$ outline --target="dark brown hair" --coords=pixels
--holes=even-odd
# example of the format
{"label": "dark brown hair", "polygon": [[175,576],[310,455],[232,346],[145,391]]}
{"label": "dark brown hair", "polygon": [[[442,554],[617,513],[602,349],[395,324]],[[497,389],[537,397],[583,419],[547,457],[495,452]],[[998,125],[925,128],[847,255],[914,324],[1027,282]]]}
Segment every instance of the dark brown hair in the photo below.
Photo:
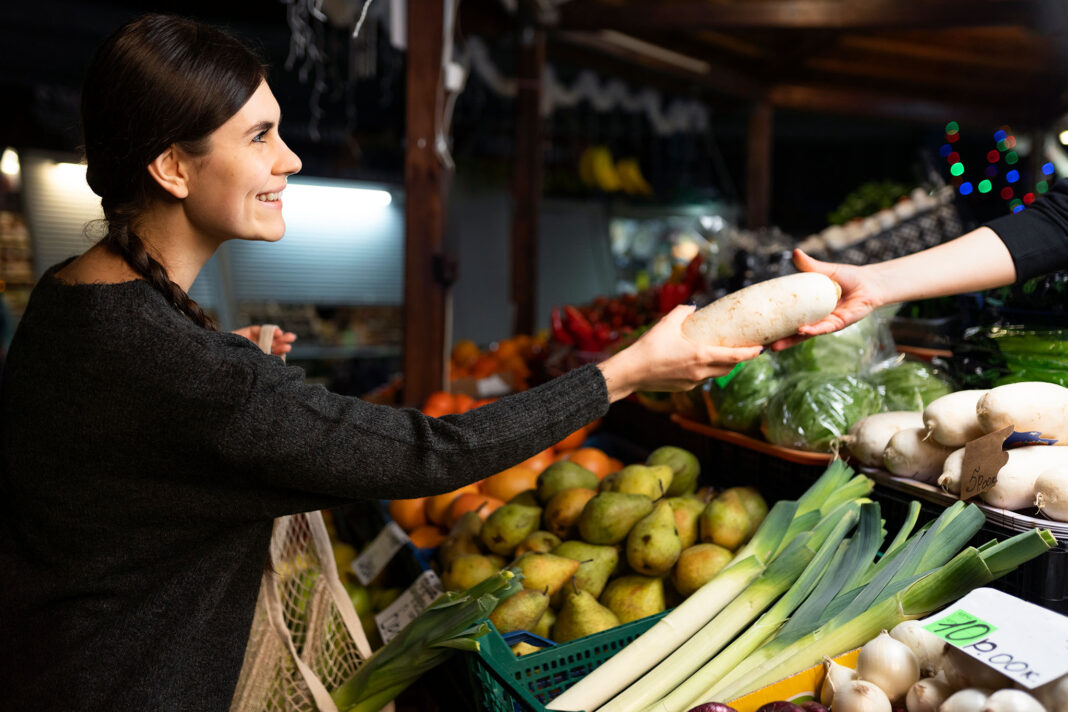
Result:
{"label": "dark brown hair", "polygon": [[175,306],[199,325],[215,329],[214,323],[180,286],[173,282],[162,265],[148,253],[142,240],[131,230],[131,224],[153,199],[166,195],[147,170],[148,165],[173,143],[196,157],[209,151],[208,136],[244,106],[264,78],[267,70],[261,60],[239,40],[219,29],[171,15],[149,14],[125,24],[102,44],[89,66],[83,89],[81,111],[88,184],[100,198],[108,230],[102,244],[121,257]]}

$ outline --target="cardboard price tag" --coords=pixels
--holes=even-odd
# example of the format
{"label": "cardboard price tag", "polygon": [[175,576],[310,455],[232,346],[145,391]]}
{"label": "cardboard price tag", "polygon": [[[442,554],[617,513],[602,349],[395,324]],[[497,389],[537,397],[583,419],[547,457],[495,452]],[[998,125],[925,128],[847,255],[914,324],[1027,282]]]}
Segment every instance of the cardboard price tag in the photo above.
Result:
{"label": "cardboard price tag", "polygon": [[921,622],[926,629],[979,661],[1031,689],[1061,677],[1068,672],[1068,618],[1000,591],[979,587],[953,605]]}
{"label": "cardboard price tag", "polygon": [[1008,462],[1008,454],[1003,448],[1004,440],[1014,432],[1014,426],[1010,425],[966,443],[962,466],[960,500],[967,500],[993,487],[997,482],[997,472]]}
{"label": "cardboard price tag", "polygon": [[436,573],[431,570],[426,570],[414,581],[410,587],[385,609],[375,615],[375,620],[384,644],[398,634],[431,603],[444,593],[444,589]]}
{"label": "cardboard price tag", "polygon": [[367,585],[371,581],[382,571],[393,557],[409,540],[408,536],[395,521],[390,521],[356,559],[352,562],[351,567],[361,584]]}

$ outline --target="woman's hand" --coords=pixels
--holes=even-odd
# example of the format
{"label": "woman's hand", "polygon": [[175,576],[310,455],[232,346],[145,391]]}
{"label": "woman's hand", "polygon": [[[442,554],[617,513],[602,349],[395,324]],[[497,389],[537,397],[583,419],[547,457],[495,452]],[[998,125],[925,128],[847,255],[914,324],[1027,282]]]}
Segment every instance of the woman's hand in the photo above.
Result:
{"label": "woman's hand", "polygon": [[661,391],[684,391],[692,389],[708,378],[725,375],[739,362],[756,357],[763,350],[760,346],[732,348],[701,345],[687,339],[681,331],[683,320],[696,309],[692,306],[677,306],[632,345],[609,358],[599,365],[605,378],[610,398],[614,402],[638,390]]}
{"label": "woman's hand", "polygon": [[774,342],[770,347],[775,350],[782,350],[814,336],[834,332],[858,321],[883,304],[876,285],[869,279],[863,268],[852,265],[824,262],[814,259],[797,248],[793,254],[794,263],[801,271],[822,273],[835,281],[842,288],[842,293],[834,310],[828,316],[817,322],[799,327],[798,334]]}
{"label": "woman's hand", "polygon": [[[295,342],[297,335],[292,332],[284,332],[280,329],[275,329],[272,340],[271,353],[277,356],[283,356],[291,351],[293,342]],[[254,343],[258,345],[262,326],[256,325],[235,329],[233,333],[246,337]]]}

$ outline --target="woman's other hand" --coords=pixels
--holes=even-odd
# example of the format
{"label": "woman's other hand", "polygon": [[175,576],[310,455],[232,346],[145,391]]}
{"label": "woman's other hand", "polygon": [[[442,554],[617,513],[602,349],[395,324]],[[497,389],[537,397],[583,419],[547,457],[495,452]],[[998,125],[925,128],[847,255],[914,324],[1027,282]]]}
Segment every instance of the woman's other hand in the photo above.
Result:
{"label": "woman's other hand", "polygon": [[[284,332],[280,329],[275,329],[272,340],[271,353],[277,356],[283,356],[291,351],[292,345],[298,337],[294,332]],[[256,325],[235,329],[233,333],[246,337],[254,343],[258,345],[262,326]]]}
{"label": "woman's other hand", "polygon": [[695,343],[684,336],[681,329],[684,319],[694,311],[696,307],[683,305],[677,307],[666,315],[632,345],[599,364],[608,387],[610,400],[614,402],[638,390],[659,391],[684,391],[692,389],[708,378],[721,376],[730,372],[737,363],[754,358],[763,351],[760,346],[734,348],[709,346]]}

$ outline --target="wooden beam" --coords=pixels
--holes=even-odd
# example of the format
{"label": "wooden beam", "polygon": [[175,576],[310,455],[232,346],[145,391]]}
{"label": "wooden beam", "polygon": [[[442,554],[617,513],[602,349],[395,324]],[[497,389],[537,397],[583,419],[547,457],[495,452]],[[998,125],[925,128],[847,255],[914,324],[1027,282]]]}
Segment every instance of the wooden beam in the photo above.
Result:
{"label": "wooden beam", "polygon": [[520,29],[517,68],[516,126],[512,186],[512,213],[511,294],[513,309],[512,334],[533,334],[535,330],[537,295],[537,262],[538,218],[542,188],[544,151],[543,142],[543,122],[540,111],[542,96],[542,74],[545,63],[546,41],[544,30],[530,26]]}
{"label": "wooden beam", "polygon": [[748,123],[747,152],[747,183],[746,198],[747,226],[751,229],[766,227],[770,221],[771,185],[771,166],[772,158],[774,109],[770,101],[763,100],[753,104]]}
{"label": "wooden beam", "polygon": [[861,3],[850,0],[777,0],[710,3],[703,0],[674,0],[613,5],[588,1],[566,3],[560,9],[558,28],[572,30],[618,29],[634,31],[660,29],[692,31],[706,29],[856,29],[936,27],[1013,24],[1033,24],[1037,11],[1035,0],[867,0]]}
{"label": "wooden beam", "polygon": [[436,108],[442,87],[443,5],[439,0],[408,0],[408,32],[406,94],[405,219],[404,352],[404,404],[412,406],[421,405],[432,391],[442,389],[446,382],[445,365],[447,288],[440,275],[444,227],[445,170],[439,161],[435,148]]}

